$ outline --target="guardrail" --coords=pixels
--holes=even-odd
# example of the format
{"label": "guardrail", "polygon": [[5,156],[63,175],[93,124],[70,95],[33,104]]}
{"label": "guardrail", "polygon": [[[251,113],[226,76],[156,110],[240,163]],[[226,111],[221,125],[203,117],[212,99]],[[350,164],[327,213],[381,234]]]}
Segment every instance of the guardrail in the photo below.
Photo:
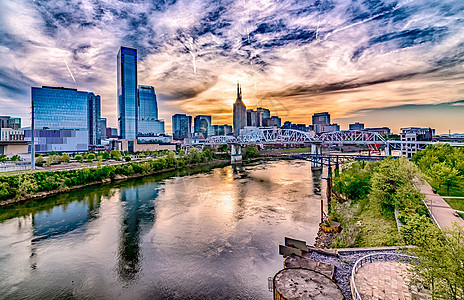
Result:
{"label": "guardrail", "polygon": [[357,260],[353,267],[350,280],[350,284],[351,288],[352,296],[354,300],[362,300],[361,296],[357,290],[355,282],[355,275],[361,267],[366,264],[371,263],[377,261],[394,261],[399,259],[397,258],[403,258],[407,260],[415,259],[416,257],[404,254],[396,253],[388,253],[385,252],[381,253],[377,253],[371,254],[364,256]]}

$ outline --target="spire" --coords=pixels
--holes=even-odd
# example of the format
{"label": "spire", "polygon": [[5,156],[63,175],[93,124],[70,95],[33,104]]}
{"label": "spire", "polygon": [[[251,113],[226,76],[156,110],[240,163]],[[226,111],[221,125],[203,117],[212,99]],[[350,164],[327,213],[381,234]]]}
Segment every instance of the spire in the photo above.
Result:
{"label": "spire", "polygon": [[237,83],[237,99],[240,95],[240,85],[238,80]]}

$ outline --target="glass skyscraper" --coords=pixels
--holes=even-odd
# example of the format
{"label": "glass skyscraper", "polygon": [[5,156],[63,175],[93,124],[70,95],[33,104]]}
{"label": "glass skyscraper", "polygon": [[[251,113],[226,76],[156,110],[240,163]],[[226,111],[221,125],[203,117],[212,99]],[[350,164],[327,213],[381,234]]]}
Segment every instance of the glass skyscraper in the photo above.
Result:
{"label": "glass skyscraper", "polygon": [[202,135],[205,139],[206,138],[212,135],[211,118],[211,116],[207,115],[199,115],[194,118],[194,133],[198,136]]}
{"label": "glass skyscraper", "polygon": [[119,131],[122,139],[136,139],[138,131],[137,127],[138,113],[137,80],[137,50],[135,49],[125,47],[121,47],[117,56],[117,77],[118,99],[118,111]]}
{"label": "glass skyscraper", "polygon": [[[88,151],[88,146],[100,144],[101,140],[98,124],[101,112],[101,97],[90,92],[80,91],[74,89],[59,87],[50,87],[44,86],[41,88],[37,87],[33,87],[31,92],[32,100],[33,117],[36,139],[35,148],[37,152],[62,151]],[[30,137],[30,132],[26,133],[26,137]]]}
{"label": "glass skyscraper", "polygon": [[88,117],[89,141],[89,145],[101,145],[101,130],[99,124],[101,117],[101,100],[99,95],[94,95],[94,93],[88,93]]}
{"label": "glass skyscraper", "polygon": [[137,136],[152,136],[164,133],[164,124],[159,124],[163,122],[158,120],[158,113],[157,98],[155,92],[154,87],[151,86],[139,85],[138,90],[138,119],[137,123],[138,132]]}
{"label": "glass skyscraper", "polygon": [[172,127],[173,139],[176,140],[182,140],[186,138],[190,138],[191,137],[192,117],[184,114],[176,114],[172,116]]}

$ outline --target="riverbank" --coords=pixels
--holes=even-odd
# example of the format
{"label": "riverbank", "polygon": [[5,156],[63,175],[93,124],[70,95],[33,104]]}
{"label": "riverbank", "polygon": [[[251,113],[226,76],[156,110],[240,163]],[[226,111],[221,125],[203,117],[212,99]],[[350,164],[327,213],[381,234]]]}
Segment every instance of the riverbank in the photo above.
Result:
{"label": "riverbank", "polygon": [[[174,158],[169,161],[164,158],[154,160],[141,162],[130,162],[123,164],[102,166],[98,168],[86,168],[62,171],[47,171],[15,175],[4,177],[0,177],[0,196],[4,196],[8,192],[7,187],[13,185],[12,189],[17,188],[12,192],[16,192],[14,197],[0,201],[0,207],[33,200],[39,200],[54,195],[69,192],[87,187],[143,177],[148,176],[176,171],[191,169],[204,166],[220,167],[230,164],[230,160],[222,160],[212,159],[206,162],[187,164],[179,164],[178,160]],[[40,191],[38,185],[49,190]],[[90,181],[80,184],[72,184],[80,181]],[[58,185],[54,188],[54,183]]]}

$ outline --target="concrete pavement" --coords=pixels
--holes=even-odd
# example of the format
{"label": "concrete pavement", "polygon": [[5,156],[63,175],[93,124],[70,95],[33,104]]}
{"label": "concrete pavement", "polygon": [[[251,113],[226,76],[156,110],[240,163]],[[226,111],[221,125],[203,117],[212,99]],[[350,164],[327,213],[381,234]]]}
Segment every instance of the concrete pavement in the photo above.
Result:
{"label": "concrete pavement", "polygon": [[454,211],[444,199],[443,197],[438,194],[434,193],[432,187],[425,181],[421,183],[417,183],[417,187],[419,188],[421,193],[426,194],[425,203],[430,212],[432,217],[442,230],[446,228],[451,228],[455,222],[464,228],[464,220],[458,216],[454,215]]}

